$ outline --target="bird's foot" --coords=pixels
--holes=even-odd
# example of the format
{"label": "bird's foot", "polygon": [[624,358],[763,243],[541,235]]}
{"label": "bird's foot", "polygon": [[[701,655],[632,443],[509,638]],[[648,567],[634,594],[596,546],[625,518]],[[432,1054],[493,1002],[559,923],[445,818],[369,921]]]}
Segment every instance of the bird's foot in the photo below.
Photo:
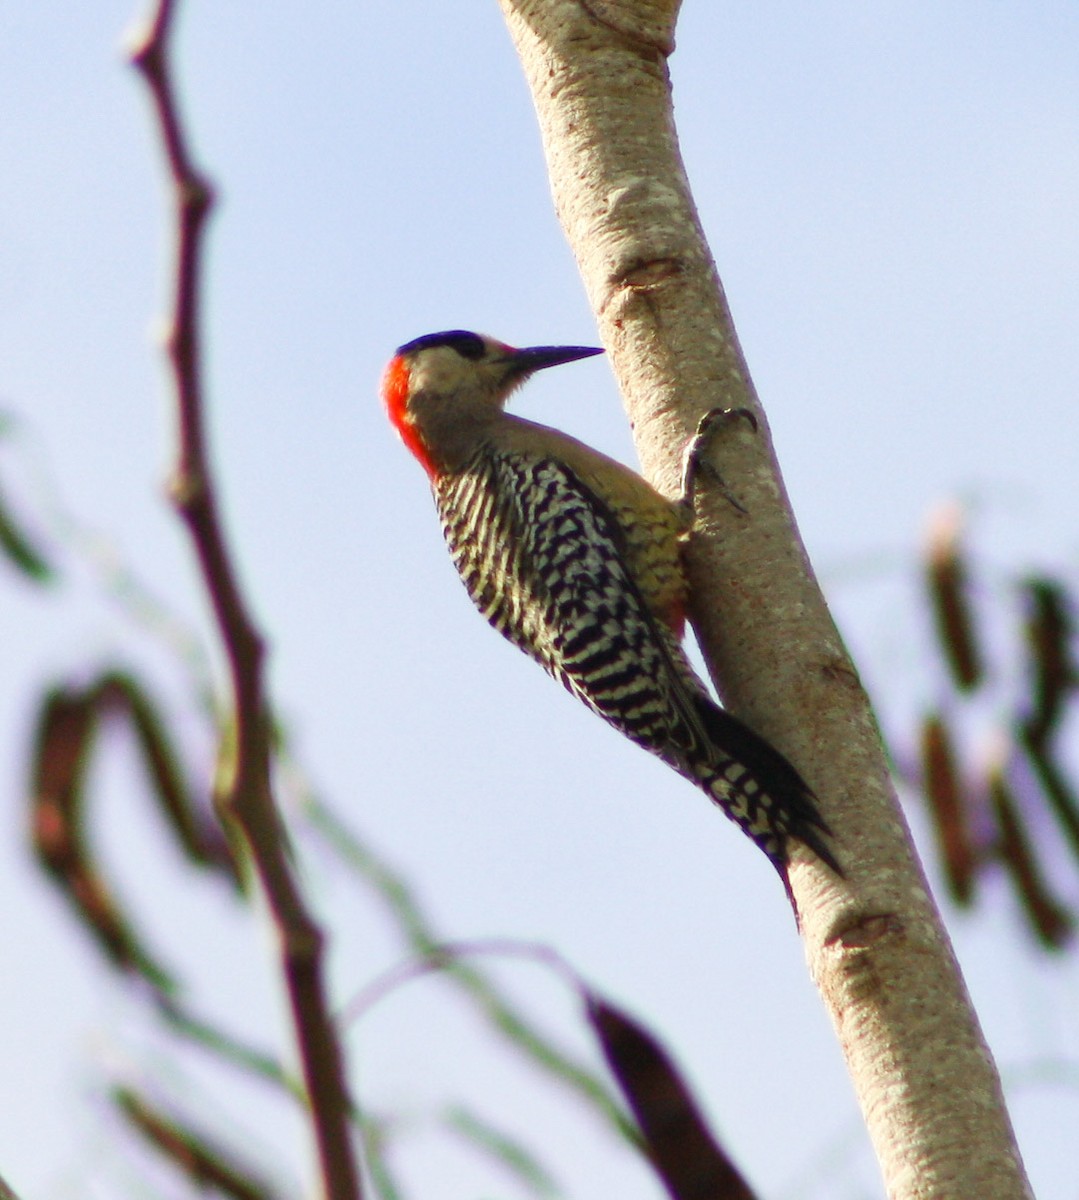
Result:
{"label": "bird's foot", "polygon": [[748,408],[714,408],[702,416],[684,452],[682,472],[682,503],[691,515],[696,513],[696,498],[700,475],[706,473],[722,496],[738,511],[748,515],[746,509],[729,489],[715,465],[705,457],[714,437],[719,429],[738,419],[745,419],[755,433],[758,427],[757,418]]}

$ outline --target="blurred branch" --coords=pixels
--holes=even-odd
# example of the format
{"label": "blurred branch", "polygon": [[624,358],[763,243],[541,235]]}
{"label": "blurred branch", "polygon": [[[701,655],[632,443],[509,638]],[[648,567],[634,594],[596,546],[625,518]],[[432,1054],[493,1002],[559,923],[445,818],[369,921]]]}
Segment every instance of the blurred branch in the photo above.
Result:
{"label": "blurred branch", "polygon": [[[452,978],[464,971],[476,972],[465,960],[481,953],[525,957],[556,971],[581,998],[588,1021],[622,1093],[637,1120],[638,1128],[620,1117],[634,1148],[642,1153],[664,1183],[672,1200],[756,1200],[754,1194],[705,1122],[689,1087],[655,1035],[591,989],[558,953],[543,946],[509,939],[429,946],[422,959],[406,961],[371,983],[350,1003],[341,1020],[344,1024],[356,1019],[397,986],[428,971],[439,970]],[[519,1142],[458,1106],[447,1111],[444,1118],[453,1129],[488,1153],[537,1195],[550,1196],[559,1194],[553,1178]],[[564,1083],[562,1071],[553,1072]]]}
{"label": "blurred branch", "polygon": [[[307,1095],[302,1082],[283,1066],[280,1060],[264,1051],[251,1046],[227,1031],[195,1016],[180,1002],[173,997],[160,997],[157,1005],[159,1013],[175,1032],[223,1062],[269,1084],[307,1108]],[[402,1194],[393,1177],[385,1153],[385,1123],[368,1111],[353,1108],[350,1115],[362,1141],[365,1163],[376,1196],[383,1200],[402,1200]]]}
{"label": "blurred branch", "polygon": [[313,1123],[324,1195],[333,1200],[353,1200],[362,1193],[350,1135],[350,1104],[340,1046],[330,1017],[323,976],[323,934],[307,910],[295,879],[271,786],[271,736],[264,687],[265,645],[249,614],[224,535],[204,435],[199,313],[203,234],[213,197],[211,187],[194,166],[171,78],[169,49],[176,3],[158,0],[146,25],[134,40],[130,58],[149,88],[172,183],[176,235],[172,306],[166,337],[178,419],[177,461],[171,484],[172,500],[191,537],[228,664],[236,750],[220,794],[220,804],[241,828],[265,892],[279,936],[283,969]]}
{"label": "blurred branch", "polygon": [[212,1190],[233,1200],[274,1200],[280,1193],[268,1182],[260,1178],[252,1167],[242,1163],[229,1151],[218,1145],[175,1115],[164,1110],[128,1087],[116,1087],[111,1094],[112,1100],[129,1123],[152,1145],[167,1158],[202,1191]]}
{"label": "blurred branch", "polygon": [[405,1200],[404,1193],[399,1186],[389,1166],[386,1150],[389,1139],[386,1121],[366,1112],[363,1122],[363,1140],[366,1166],[376,1195],[380,1200]]}
{"label": "blurred branch", "polygon": [[522,1143],[462,1106],[457,1105],[444,1112],[444,1120],[448,1128],[473,1147],[496,1162],[534,1196],[554,1198],[562,1194],[550,1173]]}
{"label": "blurred branch", "polygon": [[232,1035],[194,1016],[173,998],[163,998],[157,1008],[173,1030],[221,1060],[271,1084],[305,1105],[307,1098],[302,1084],[285,1070],[280,1061],[271,1055],[247,1045]]}
{"label": "blurred branch", "polygon": [[620,1137],[639,1151],[642,1146],[638,1130],[596,1074],[574,1060],[527,1020],[481,971],[449,950],[428,920],[403,878],[381,859],[316,798],[307,793],[303,808],[312,826],[346,863],[364,877],[380,893],[409,948],[443,970],[447,978],[461,988],[495,1029],[533,1063],[579,1095]]}

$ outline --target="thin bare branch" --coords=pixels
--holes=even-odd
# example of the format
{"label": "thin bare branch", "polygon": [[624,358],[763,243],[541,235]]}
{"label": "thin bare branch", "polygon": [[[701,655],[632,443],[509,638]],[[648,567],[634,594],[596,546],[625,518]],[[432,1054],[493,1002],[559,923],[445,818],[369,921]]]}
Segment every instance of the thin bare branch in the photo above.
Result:
{"label": "thin bare branch", "polygon": [[[537,1067],[573,1091],[619,1136],[639,1151],[642,1145],[637,1129],[600,1078],[552,1040],[474,964],[440,938],[404,878],[314,795],[306,792],[302,804],[312,826],[340,858],[368,882],[383,899],[398,930],[416,956],[427,960],[423,966],[413,959],[407,970],[437,969],[466,994],[492,1028]],[[355,998],[341,1014],[342,1024],[346,1024],[378,994],[379,980],[365,998]],[[468,943],[473,957],[480,943]]]}
{"label": "thin bare branch", "polygon": [[350,1105],[341,1050],[329,1012],[323,976],[323,934],[307,910],[292,870],[286,838],[277,812],[271,784],[271,739],[264,685],[265,646],[242,594],[220,518],[204,434],[199,311],[203,234],[214,191],[194,165],[171,76],[170,40],[177,4],[170,0],[158,0],[146,25],[133,40],[130,60],[143,76],[151,96],[171,180],[175,226],[175,254],[171,308],[166,335],[178,421],[178,451],[170,489],[174,505],[188,529],[214,613],[229,672],[234,750],[218,799],[225,812],[239,825],[248,844],[278,932],[283,970],[317,1145],[322,1191],[327,1200],[353,1200],[362,1193],[350,1132]]}

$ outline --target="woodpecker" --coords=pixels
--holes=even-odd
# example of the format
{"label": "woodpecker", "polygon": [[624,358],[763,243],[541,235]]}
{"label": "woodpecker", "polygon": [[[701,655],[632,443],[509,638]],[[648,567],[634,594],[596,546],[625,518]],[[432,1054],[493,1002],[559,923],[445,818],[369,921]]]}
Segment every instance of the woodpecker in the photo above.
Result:
{"label": "woodpecker", "polygon": [[668,500],[634,471],[561,432],[503,411],[511,393],[536,371],[603,353],[599,348],[549,345],[520,349],[472,332],[455,330],[421,336],[399,347],[383,374],[381,394],[391,422],[429,477],[450,554],[471,599],[493,627],[537,662],[591,710],[699,787],[758,845],[786,881],[790,838],[804,843],[837,874],[843,874],[824,837],[830,833],[811,790],[789,761],[758,734],[716,704],[682,651],[687,590],[682,550],[692,525],[694,485],[701,453],[720,409],[703,420],[685,455],[682,500]]}

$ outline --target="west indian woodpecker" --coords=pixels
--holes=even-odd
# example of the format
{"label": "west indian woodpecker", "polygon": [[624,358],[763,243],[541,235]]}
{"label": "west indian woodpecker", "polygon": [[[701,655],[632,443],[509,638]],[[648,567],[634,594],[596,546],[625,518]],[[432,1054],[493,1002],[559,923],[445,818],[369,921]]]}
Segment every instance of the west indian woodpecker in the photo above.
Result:
{"label": "west indian woodpecker", "polygon": [[682,499],[673,502],[628,468],[564,433],[504,412],[509,395],[535,371],[599,354],[599,349],[578,346],[517,348],[471,332],[456,330],[422,336],[401,346],[384,371],[381,390],[390,419],[429,477],[451,556],[471,598],[487,620],[602,718],[702,789],[766,853],[786,885],[791,838],[805,844],[836,873],[843,874],[824,837],[829,833],[809,787],[788,760],[759,735],[714,702],[682,650],[687,585],[681,550],[693,522],[694,485],[703,449],[718,420],[731,414],[718,410],[706,416],[686,451]]}

